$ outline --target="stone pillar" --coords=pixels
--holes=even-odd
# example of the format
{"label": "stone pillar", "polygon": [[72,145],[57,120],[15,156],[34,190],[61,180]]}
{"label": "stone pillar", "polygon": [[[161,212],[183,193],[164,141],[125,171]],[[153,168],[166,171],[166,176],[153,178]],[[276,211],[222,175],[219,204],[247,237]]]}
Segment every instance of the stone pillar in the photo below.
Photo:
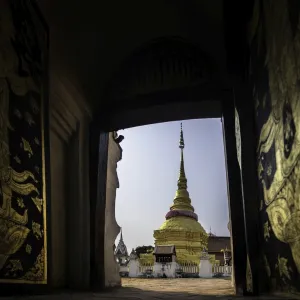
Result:
{"label": "stone pillar", "polygon": [[128,265],[129,267],[129,277],[134,277],[132,278],[138,277],[139,269],[139,264],[140,266],[138,259],[131,259]]}
{"label": "stone pillar", "polygon": [[115,133],[109,133],[108,154],[107,174],[106,197],[105,220],[104,262],[105,266],[105,286],[108,287],[121,285],[121,282],[119,274],[119,267],[115,259],[114,252],[113,248],[115,243],[116,238],[120,231],[120,227],[117,223],[115,217],[115,209],[116,189],[119,188],[119,183],[117,173],[117,163],[121,160],[122,154],[122,149],[119,144],[115,140]]}
{"label": "stone pillar", "polygon": [[172,261],[171,265],[170,263],[170,268],[169,273],[171,278],[175,278],[176,273],[177,263],[174,261]]}
{"label": "stone pillar", "polygon": [[199,272],[199,277],[204,278],[212,278],[212,265],[209,260],[209,256],[207,252],[203,252],[200,259]]}

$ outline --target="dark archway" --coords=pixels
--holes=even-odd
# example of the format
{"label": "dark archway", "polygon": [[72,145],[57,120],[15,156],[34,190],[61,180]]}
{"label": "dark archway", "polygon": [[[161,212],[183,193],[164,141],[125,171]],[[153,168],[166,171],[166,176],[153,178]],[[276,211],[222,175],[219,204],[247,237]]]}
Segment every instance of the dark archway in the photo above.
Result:
{"label": "dark archway", "polygon": [[[102,129],[108,130],[112,130],[134,126],[149,124],[150,120],[140,121],[139,124],[133,124],[126,122],[115,123],[111,120],[119,119],[125,112],[138,109],[144,110],[155,105],[162,115],[162,111],[158,106],[173,103],[180,103],[183,98],[185,103],[204,101],[210,101],[221,98],[224,90],[226,90],[223,85],[218,66],[208,54],[204,53],[200,47],[196,44],[179,37],[165,37],[150,41],[136,50],[115,70],[114,74],[108,83],[103,96],[109,100],[109,105],[104,110],[100,107],[97,115],[99,124]],[[220,112],[220,108],[216,106],[217,113],[211,107],[208,115],[215,114]],[[203,117],[207,117],[205,111],[204,105],[200,113]],[[157,118],[152,122],[163,122]]]}
{"label": "dark archway", "polygon": [[232,91],[223,87],[219,77],[217,65],[194,44],[178,38],[166,38],[153,41],[134,52],[120,67],[107,86],[106,97],[110,99],[110,106],[98,112],[97,119],[91,128],[91,208],[98,218],[91,223],[91,231],[94,241],[99,240],[92,247],[93,251],[91,263],[92,279],[95,286],[100,279],[103,283],[105,276],[103,268],[104,254],[100,243],[104,241],[105,208],[106,168],[108,132],[115,130],[154,123],[195,118],[219,117],[223,118],[225,148],[227,164],[228,189],[233,242],[233,257],[235,264],[235,282],[238,291],[245,290],[246,260],[244,217],[241,190],[241,179],[238,165],[235,134],[234,103]]}

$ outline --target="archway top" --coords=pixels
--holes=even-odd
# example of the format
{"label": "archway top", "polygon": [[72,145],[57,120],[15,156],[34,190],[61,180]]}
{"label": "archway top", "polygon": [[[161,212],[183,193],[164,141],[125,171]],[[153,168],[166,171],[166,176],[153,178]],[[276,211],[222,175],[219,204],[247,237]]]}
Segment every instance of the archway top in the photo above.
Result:
{"label": "archway top", "polygon": [[113,77],[108,87],[108,97],[113,101],[118,101],[146,94],[198,85],[212,84],[216,79],[218,73],[215,65],[212,59],[206,54],[202,50],[197,44],[180,37],[173,36],[169,37],[159,37],[144,44],[133,52],[120,66],[120,67]]}

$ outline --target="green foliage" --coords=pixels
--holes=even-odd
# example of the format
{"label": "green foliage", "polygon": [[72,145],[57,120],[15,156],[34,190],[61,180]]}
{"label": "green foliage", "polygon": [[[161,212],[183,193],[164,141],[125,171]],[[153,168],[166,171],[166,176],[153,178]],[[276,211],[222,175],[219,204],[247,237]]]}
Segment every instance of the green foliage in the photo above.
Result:
{"label": "green foliage", "polygon": [[135,251],[138,256],[139,258],[140,256],[140,254],[145,254],[152,253],[154,249],[154,247],[150,245],[146,246],[145,245],[141,246],[138,246],[135,250]]}

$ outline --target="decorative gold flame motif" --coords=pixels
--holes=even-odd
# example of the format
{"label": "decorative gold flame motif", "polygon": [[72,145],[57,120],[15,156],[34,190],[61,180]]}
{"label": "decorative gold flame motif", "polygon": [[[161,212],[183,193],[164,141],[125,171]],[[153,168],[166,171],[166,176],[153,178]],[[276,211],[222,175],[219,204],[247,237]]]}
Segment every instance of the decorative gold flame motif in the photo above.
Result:
{"label": "decorative gold flame motif", "polygon": [[197,216],[194,212],[194,208],[191,204],[191,200],[187,188],[187,179],[185,174],[183,150],[185,146],[182,127],[182,123],[181,125],[179,146],[181,153],[179,177],[177,184],[178,188],[176,192],[174,200],[169,212],[166,216],[166,220],[159,229],[154,231],[155,245],[175,245],[177,260],[180,263],[192,263],[199,264],[200,260],[200,256],[204,248],[207,248],[207,241],[208,237],[205,231],[201,225],[197,220]]}
{"label": "decorative gold flame motif", "polygon": [[40,213],[41,211],[42,213],[42,209],[43,201],[41,198],[35,197],[31,197],[32,200],[36,206]]}
{"label": "decorative gold flame motif", "polygon": [[[0,26],[1,30],[0,41],[0,165],[0,282],[19,283],[33,283],[29,276],[24,275],[28,268],[28,263],[24,264],[22,260],[26,260],[31,254],[35,259],[42,248],[43,249],[38,258],[36,264],[39,264],[39,277],[34,276],[34,283],[47,283],[47,268],[46,253],[47,241],[44,235],[46,223],[46,212],[44,208],[41,219],[43,224],[36,223],[31,219],[34,214],[27,206],[26,201],[32,197],[37,204],[38,196],[42,193],[45,202],[45,187],[43,119],[43,111],[38,108],[43,100],[41,92],[42,85],[37,83],[41,81],[37,72],[32,72],[32,68],[41,69],[40,60],[38,63],[30,59],[31,51],[27,51],[27,47],[37,50],[36,42],[32,37],[35,26],[39,26],[39,30],[43,28],[36,17],[31,20],[31,15],[36,13],[29,2],[14,2],[10,5],[1,5],[0,18]],[[41,126],[35,131],[40,138],[42,147],[36,159],[32,148],[34,137],[30,136],[31,131],[26,129],[29,125],[32,129],[36,123],[36,119]],[[39,181],[30,170],[19,170],[27,166],[31,167],[32,163],[40,165],[42,173]],[[35,24],[31,27],[23,21],[23,31],[14,27],[13,17],[22,18]],[[41,247],[38,242],[29,246],[28,241],[35,237],[30,237],[32,230],[36,237],[41,240]],[[23,53],[16,53],[12,40],[23,47]],[[19,70],[26,67],[26,73],[32,74],[36,77],[20,75]],[[31,107],[33,114],[39,114],[34,116],[28,111],[24,111],[24,101],[26,109]],[[15,149],[17,139],[20,143],[21,149]],[[36,209],[40,216],[40,209]],[[22,55],[27,56],[26,61]],[[27,121],[25,129],[23,124]],[[36,245],[40,247],[37,252]],[[26,247],[21,247],[27,242]],[[31,36],[29,40],[27,34]],[[43,190],[39,191],[40,186]],[[35,93],[33,98],[32,93]]]}
{"label": "decorative gold flame motif", "polygon": [[24,150],[24,151],[28,152],[29,157],[31,157],[33,154],[33,152],[29,142],[22,137],[22,143],[20,145]]}
{"label": "decorative gold flame motif", "polygon": [[44,262],[45,256],[45,252],[43,248],[38,256],[33,267],[24,275],[22,279],[26,281],[32,282],[36,282],[40,281],[41,277],[42,279],[44,275],[44,268],[45,260]]}
{"label": "decorative gold flame motif", "polygon": [[[272,278],[279,275],[282,285],[287,286],[291,283],[300,288],[299,282],[292,282],[291,271],[286,267],[291,259],[296,266],[292,271],[300,273],[300,131],[300,62],[299,58],[300,48],[300,11],[294,11],[298,24],[290,21],[290,15],[287,1],[262,0],[262,7],[259,1],[255,1],[254,15],[251,30],[250,43],[256,44],[255,56],[260,58],[260,65],[255,65],[259,72],[253,76],[258,76],[259,82],[255,83],[253,89],[253,96],[256,101],[256,110],[259,139],[257,147],[258,167],[258,175],[260,179],[263,199],[265,206],[260,207],[264,222],[267,218],[270,225],[265,224],[264,229],[266,248],[270,240],[274,243],[276,239],[289,245],[290,252],[286,251],[278,242],[277,253],[270,249],[266,255],[273,257],[267,261],[274,261],[273,255],[279,255],[276,269],[277,274],[272,274]],[[265,74],[266,82],[265,87],[260,83],[265,81],[260,74]],[[266,45],[265,54],[262,45]]]}

